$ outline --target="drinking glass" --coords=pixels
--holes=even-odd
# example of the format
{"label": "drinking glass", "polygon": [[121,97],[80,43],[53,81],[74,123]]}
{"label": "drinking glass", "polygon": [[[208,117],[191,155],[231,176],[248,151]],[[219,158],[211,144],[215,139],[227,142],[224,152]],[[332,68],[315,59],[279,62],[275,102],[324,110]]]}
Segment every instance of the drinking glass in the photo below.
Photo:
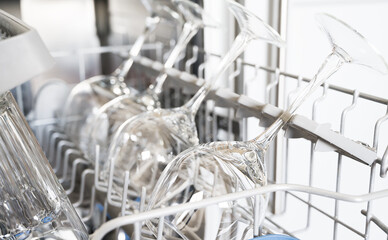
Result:
{"label": "drinking glass", "polygon": [[[100,148],[100,158],[101,162],[105,162],[107,157],[108,148],[115,133],[120,125],[132,117],[140,113],[161,107],[158,97],[162,90],[167,74],[161,73],[156,79],[154,84],[149,87],[145,92],[133,95],[123,95],[112,100],[101,107],[95,115],[91,116],[90,124],[86,126],[86,132],[84,142],[82,149],[91,160],[95,160],[95,148],[98,144]],[[184,17],[185,21],[182,32],[175,47],[164,64],[164,69],[171,68],[180,54],[199,29],[205,27],[216,27],[217,23],[197,4],[184,0],[173,0],[173,3]]]}
{"label": "drinking glass", "polygon": [[[267,129],[255,139],[244,142],[234,141],[214,142],[196,146],[181,153],[168,164],[161,176],[152,194],[147,208],[150,209],[197,201],[207,198],[259,187],[267,184],[267,174],[264,159],[266,151],[278,132],[284,127],[296,110],[309,94],[319,86],[346,63],[361,64],[384,73],[387,73],[387,65],[383,58],[376,52],[360,34],[343,22],[327,14],[319,14],[318,19],[331,44],[333,52],[327,57],[311,82],[303,88],[289,108]],[[260,224],[264,217],[268,199],[268,194],[258,196],[237,201],[224,203],[197,210],[186,211],[170,216],[166,216],[164,221],[163,236],[167,239],[245,239],[252,236],[252,227]],[[157,221],[146,221],[147,226],[157,236]],[[260,216],[255,221],[254,216],[255,204]],[[253,235],[258,236],[258,228],[253,228]],[[241,13],[249,14],[245,8],[241,7]]]}
{"label": "drinking glass", "polygon": [[180,23],[180,15],[165,5],[167,1],[159,0],[143,0],[143,2],[152,15],[146,18],[144,31],[137,39],[129,52],[129,56],[112,74],[95,76],[76,85],[72,90],[65,105],[61,125],[67,135],[76,145],[80,145],[80,135],[85,131],[81,131],[89,115],[97,111],[99,107],[118,96],[125,94],[134,94],[135,90],[128,87],[124,81],[134,61],[134,57],[138,56],[145,41],[154,31],[161,21],[176,21]]}
{"label": "drinking glass", "polygon": [[62,187],[55,176],[36,139],[27,124],[11,93],[8,91],[0,95],[0,193],[0,239],[55,239],[78,240],[87,240],[88,236],[87,232],[83,224],[67,197]]}
{"label": "drinking glass", "polygon": [[157,109],[140,114],[128,120],[122,124],[114,137],[110,147],[108,160],[103,171],[102,176],[106,178],[108,173],[115,175],[108,178],[114,178],[114,189],[121,194],[122,182],[124,178],[124,171],[129,171],[129,189],[133,192],[139,194],[142,187],[146,188],[148,195],[153,189],[156,182],[165,166],[178,154],[182,151],[190,147],[198,144],[197,130],[195,124],[195,116],[202,102],[210,91],[213,84],[239,55],[241,54],[249,42],[253,40],[258,39],[277,45],[282,45],[283,43],[278,33],[254,15],[242,14],[241,9],[238,5],[233,2],[229,2],[229,7],[238,20],[241,31],[235,40],[227,54],[223,57],[218,67],[214,73],[199,90],[186,104],[181,107],[169,109]]}

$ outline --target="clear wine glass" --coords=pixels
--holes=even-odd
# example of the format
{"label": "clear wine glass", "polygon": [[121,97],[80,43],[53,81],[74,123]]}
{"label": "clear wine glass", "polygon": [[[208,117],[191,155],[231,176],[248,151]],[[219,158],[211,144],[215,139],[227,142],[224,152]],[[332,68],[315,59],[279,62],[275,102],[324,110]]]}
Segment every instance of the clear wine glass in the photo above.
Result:
{"label": "clear wine glass", "polygon": [[[154,84],[149,87],[145,92],[134,95],[124,95],[116,98],[107,103],[98,110],[97,113],[90,117],[90,124],[86,125],[84,144],[81,144],[83,150],[90,160],[94,160],[95,156],[95,148],[98,144],[100,148],[100,158],[102,162],[106,160],[109,145],[115,132],[116,132],[119,126],[127,120],[136,115],[143,112],[155,109],[160,107],[160,103],[158,97],[162,90],[163,85],[168,75],[162,72],[156,79]],[[199,29],[205,27],[216,27],[218,24],[197,4],[184,0],[172,0],[173,3],[185,18],[182,32],[175,47],[164,64],[164,69],[171,68],[180,54]]]}
{"label": "clear wine glass", "polygon": [[[360,34],[343,22],[327,14],[319,14],[318,19],[334,50],[326,59],[311,82],[302,90],[290,106],[272,125],[256,138],[247,142],[230,141],[209,143],[197,146],[183,152],[171,161],[162,174],[149,201],[148,210],[156,208],[201,200],[205,198],[256,188],[267,184],[267,176],[264,158],[267,149],[280,130],[284,127],[296,110],[309,94],[319,86],[346,63],[352,63],[364,65],[387,74],[387,65],[383,58],[376,52]],[[163,236],[167,239],[246,239],[248,235],[252,236],[253,218],[254,214],[255,198],[250,198],[234,202],[225,203],[193,211],[187,211],[171,216],[165,217]],[[257,196],[257,202],[260,216],[257,221],[261,223],[264,217],[268,199],[268,195]],[[146,221],[147,226],[157,236],[157,221]],[[241,13],[248,14],[246,8],[240,7]],[[258,229],[254,229],[253,235],[258,235]]]}
{"label": "clear wine glass", "polygon": [[154,187],[156,182],[165,166],[178,154],[182,151],[199,143],[195,122],[195,116],[202,102],[211,89],[212,85],[230,65],[243,51],[249,42],[253,40],[258,39],[280,46],[283,42],[277,32],[267,25],[262,20],[251,14],[242,14],[241,9],[237,4],[229,1],[229,6],[232,12],[237,18],[241,31],[236,38],[227,54],[223,57],[217,69],[193,97],[186,104],[181,107],[169,109],[157,109],[140,114],[128,120],[122,124],[114,137],[109,150],[109,156],[102,175],[107,177],[108,172],[112,174],[109,178],[115,180],[113,187],[119,193],[121,193],[124,171],[130,171],[129,188],[131,192],[140,193],[141,188],[145,187],[149,195]]}
{"label": "clear wine glass", "polygon": [[86,229],[69,201],[65,192],[55,176],[36,139],[27,124],[11,93],[8,91],[0,95],[0,193],[0,239],[47,239],[88,240],[88,235]]}
{"label": "clear wine glass", "polygon": [[134,94],[135,90],[128,87],[124,81],[134,61],[134,57],[138,56],[145,41],[154,31],[156,29],[160,22],[165,21],[169,22],[176,21],[180,25],[181,18],[179,14],[165,5],[166,1],[160,0],[142,0],[143,3],[152,15],[146,18],[144,31],[137,39],[129,52],[129,56],[112,74],[95,76],[76,85],[72,90],[65,105],[63,116],[61,120],[61,125],[65,132],[71,139],[75,143],[79,146],[79,142],[81,130],[88,116],[92,113],[97,111],[102,105],[118,96],[125,94]]}

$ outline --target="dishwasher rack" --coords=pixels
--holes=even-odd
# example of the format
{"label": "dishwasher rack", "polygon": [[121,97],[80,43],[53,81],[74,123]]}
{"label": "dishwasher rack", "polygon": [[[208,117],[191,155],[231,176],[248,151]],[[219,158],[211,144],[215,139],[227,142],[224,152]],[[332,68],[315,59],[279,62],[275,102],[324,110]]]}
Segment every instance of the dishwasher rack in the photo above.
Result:
{"label": "dishwasher rack", "polygon": [[[281,233],[296,237],[307,238],[329,232],[328,237],[341,240],[344,236],[352,236],[351,239],[376,239],[376,236],[388,238],[388,219],[382,219],[374,215],[388,209],[376,209],[374,202],[381,198],[388,200],[388,182],[384,182],[388,169],[388,145],[384,147],[385,141],[379,141],[383,136],[384,124],[388,122],[388,100],[364,93],[332,85],[325,84],[322,89],[322,95],[315,99],[312,105],[313,121],[301,115],[295,115],[286,129],[283,158],[276,160],[276,164],[283,167],[279,174],[279,169],[271,169],[277,173],[266,187],[207,199],[197,202],[144,212],[144,197],[140,198],[138,213],[127,216],[126,199],[119,199],[112,190],[112,178],[106,185],[95,173],[100,171],[97,163],[92,169],[90,163],[57,125],[59,119],[29,119],[29,122],[61,183],[63,184],[75,207],[88,206],[89,210],[81,217],[85,222],[90,221],[97,208],[102,211],[102,223],[106,222],[106,216],[120,216],[105,223],[92,234],[92,239],[100,239],[110,231],[129,225],[125,228],[134,231],[134,239],[140,239],[142,221],[153,218],[159,218],[159,223],[163,223],[164,216],[185,210],[202,208],[219,203],[232,201],[242,198],[253,197],[259,194],[279,192],[272,197],[271,206],[262,226],[254,225],[253,230],[255,234]],[[265,127],[272,123],[283,111],[279,108],[267,103],[260,103],[246,96],[237,94],[227,89],[219,88],[211,92],[199,111],[197,122],[200,142],[219,140],[245,139],[247,135],[247,117],[260,119],[260,125]],[[145,57],[136,57],[134,68],[152,74],[163,71],[169,76],[162,100],[164,107],[179,106],[203,84],[203,78],[207,63],[206,59],[220,56],[205,51],[195,46],[188,47],[190,56],[181,55],[175,67],[183,66],[183,71],[176,68],[165,70],[160,62],[163,57],[164,46],[160,44],[151,44],[146,46],[147,50],[155,51],[156,61]],[[344,130],[348,119],[347,117],[360,101],[366,101],[386,110],[375,122],[373,129],[367,130],[373,132],[373,146],[345,137]],[[325,124],[320,124],[315,121],[319,105],[327,96],[330,91],[350,97],[349,105],[341,111],[339,132],[333,131]],[[288,182],[291,161],[290,156],[293,146],[293,141],[304,141],[306,151],[309,155],[307,172],[308,178],[307,184],[292,184]],[[245,62],[239,58],[231,78],[236,77],[245,67],[270,74],[274,81],[270,82],[264,90],[268,95],[281,81],[293,81],[298,87],[310,79],[282,71]],[[328,156],[338,163],[334,170],[335,180],[335,190],[315,186],[313,179],[318,173],[313,165],[315,157],[322,151],[328,152]],[[360,193],[348,192],[340,188],[342,173],[349,162],[366,170],[369,179],[367,191]],[[53,53],[53,57],[78,57],[80,81],[86,79],[84,57],[89,54],[118,53],[124,57],[130,46],[84,49],[70,53]],[[343,202],[352,203],[365,203],[360,212],[354,214],[365,224],[354,226],[344,220],[339,211]],[[293,227],[282,224],[284,218],[290,215],[304,226]],[[320,229],[320,222],[315,220],[317,214],[329,221],[330,229]],[[291,203],[303,205],[304,213],[296,213],[289,210]],[[320,202],[324,197],[335,202],[331,209]],[[288,91],[287,98],[291,98],[298,88]],[[199,78],[190,73],[195,64]],[[201,53],[205,61],[199,62]],[[319,229],[310,234],[310,229],[317,230],[315,226]],[[124,182],[128,185],[128,174]]]}

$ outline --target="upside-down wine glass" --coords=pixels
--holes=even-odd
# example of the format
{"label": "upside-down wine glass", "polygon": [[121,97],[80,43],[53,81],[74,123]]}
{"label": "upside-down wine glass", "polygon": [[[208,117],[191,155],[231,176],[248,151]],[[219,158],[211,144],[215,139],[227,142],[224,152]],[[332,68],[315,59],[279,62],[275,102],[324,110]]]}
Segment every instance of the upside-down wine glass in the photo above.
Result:
{"label": "upside-down wine glass", "polygon": [[151,16],[147,17],[145,23],[145,28],[142,34],[136,40],[129,53],[128,57],[112,74],[95,76],[79,83],[73,88],[66,102],[61,122],[61,126],[70,139],[77,145],[79,145],[83,127],[89,115],[98,110],[102,105],[118,96],[125,94],[134,94],[135,90],[127,86],[124,81],[129,71],[133,64],[135,56],[138,56],[145,41],[154,31],[162,21],[172,22],[173,21],[180,23],[181,19],[179,14],[165,5],[166,1],[160,0],[141,0],[147,9],[151,12]]}
{"label": "upside-down wine glass", "polygon": [[[121,124],[132,117],[143,112],[155,109],[160,107],[158,96],[162,91],[163,85],[167,77],[167,73],[161,73],[156,79],[154,84],[149,87],[145,92],[134,95],[124,95],[116,98],[107,103],[98,110],[96,114],[92,116],[85,135],[86,139],[82,142],[86,143],[82,149],[86,154],[90,160],[94,160],[95,156],[95,148],[97,145],[100,147],[99,158],[102,162],[106,161],[108,153],[108,148],[115,133]],[[199,29],[205,27],[214,27],[218,25],[199,5],[185,0],[173,0],[173,2],[184,17],[185,21],[182,32],[175,47],[164,64],[164,69],[171,68],[180,54]]]}
{"label": "upside-down wine glass", "polygon": [[[197,201],[211,197],[256,188],[267,184],[267,176],[264,158],[267,149],[277,134],[291,118],[293,114],[307,96],[340,68],[345,63],[352,63],[364,65],[384,73],[387,73],[387,66],[384,60],[366,41],[360,34],[341,21],[327,14],[320,14],[318,19],[333,48],[333,52],[327,57],[313,79],[299,94],[287,110],[267,129],[255,139],[244,142],[232,141],[208,143],[191,148],[177,156],[165,169],[161,176],[149,201],[148,210],[161,207]],[[163,238],[170,239],[246,239],[252,236],[252,227],[261,223],[264,217],[268,199],[268,195],[256,196],[256,208],[259,212],[258,218],[254,220],[255,197],[235,201],[234,203],[228,202],[197,210],[184,211],[175,215],[165,217]],[[156,237],[157,234],[157,221],[147,221],[146,223]],[[249,14],[243,7],[239,7],[244,14]],[[253,231],[253,235],[259,234],[256,227]]]}
{"label": "upside-down wine glass", "polygon": [[[116,192],[121,193],[124,171],[129,171],[129,187],[131,199],[139,195],[142,187],[146,188],[148,194],[152,191],[156,182],[165,166],[178,154],[182,151],[199,143],[195,122],[195,116],[202,102],[210,91],[214,83],[230,65],[243,51],[250,41],[258,39],[280,46],[283,42],[277,32],[260,19],[250,15],[242,14],[240,9],[234,3],[230,3],[230,9],[237,19],[240,27],[241,31],[234,41],[228,52],[222,59],[216,70],[209,79],[187,103],[181,107],[169,109],[158,109],[140,114],[128,120],[120,127],[115,136],[110,147],[108,160],[101,176],[106,177],[108,172],[115,175],[108,176],[110,180],[114,178],[114,188]],[[134,192],[136,196],[131,196]]]}

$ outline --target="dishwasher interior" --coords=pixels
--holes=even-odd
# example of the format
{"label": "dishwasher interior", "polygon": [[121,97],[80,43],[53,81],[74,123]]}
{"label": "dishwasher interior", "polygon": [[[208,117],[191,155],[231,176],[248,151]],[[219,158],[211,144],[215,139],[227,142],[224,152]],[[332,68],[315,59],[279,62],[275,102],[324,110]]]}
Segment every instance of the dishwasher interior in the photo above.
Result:
{"label": "dishwasher interior", "polygon": [[[310,96],[268,147],[265,159],[267,181],[265,185],[230,193],[216,194],[209,197],[197,196],[188,202],[149,209],[148,190],[141,185],[133,196],[128,171],[123,179],[115,179],[114,171],[124,171],[111,164],[107,168],[98,162],[109,155],[102,153],[103,146],[94,143],[92,148],[93,156],[85,154],[82,149],[64,130],[63,121],[78,121],[63,118],[65,104],[75,85],[97,75],[110,75],[125,59],[132,58],[133,64],[125,79],[125,84],[135,91],[146,92],[150,85],[158,86],[154,79],[166,78],[159,99],[161,109],[175,109],[185,105],[210,78],[220,64],[223,57],[242,28],[220,5],[224,0],[196,2],[217,18],[219,26],[206,26],[198,32],[176,57],[169,67],[165,66],[184,32],[181,25],[167,21],[160,29],[149,35],[138,55],[133,54],[136,39],[142,30],[144,18],[147,14],[140,1],[36,1],[5,1],[0,8],[15,15],[22,8],[19,17],[38,30],[56,62],[54,67],[11,91],[65,192],[86,227],[91,239],[229,239],[235,235],[243,239],[278,237],[272,239],[388,239],[387,189],[388,152],[388,100],[384,90],[387,86],[387,79],[367,70],[360,72],[358,81],[356,74],[348,76],[346,71],[355,72],[356,67],[347,67],[336,76],[323,84]],[[286,50],[256,42],[234,61],[211,88],[206,98],[198,107],[195,120],[199,144],[221,141],[247,141],[262,133],[281,116],[288,121],[291,115],[281,115],[292,104],[300,90],[310,82],[325,56],[332,50],[324,44],[326,37],[321,33],[323,49],[316,50],[317,60],[310,60],[315,67],[294,72],[298,61],[292,62],[298,49],[288,49],[305,34],[291,34],[298,22],[295,16],[301,9],[293,9],[306,3],[298,0],[258,2],[240,1],[256,14],[262,13],[267,21],[287,42]],[[168,231],[174,228],[172,218],[181,213],[181,222],[204,218],[200,224],[186,227],[183,235],[167,236]],[[218,222],[224,208],[230,209],[231,218],[238,216],[243,220],[237,224]],[[263,196],[268,196],[268,205],[263,221],[260,216],[260,202]],[[212,173],[203,167],[204,175],[215,180],[225,169],[215,168]],[[74,21],[65,24],[73,9]],[[63,27],[65,32],[57,36],[49,31],[58,32]],[[303,59],[315,53],[301,53]],[[116,181],[124,186],[119,190],[115,187]],[[78,35],[60,39],[71,32]],[[252,210],[247,210],[246,202],[252,203]],[[261,6],[265,14],[252,8]],[[148,224],[152,224],[157,230],[150,231]],[[52,23],[43,22],[49,17],[53,18]],[[215,231],[203,231],[204,225]],[[224,224],[228,226],[221,230],[216,230]],[[41,11],[42,16],[36,17],[37,11]],[[17,239],[29,239],[19,235]],[[318,47],[321,42],[317,42],[313,47]],[[178,129],[179,133],[184,134],[184,130]],[[382,57],[388,56],[383,50]],[[0,22],[0,27],[8,27]],[[342,18],[338,11],[336,17]]]}

